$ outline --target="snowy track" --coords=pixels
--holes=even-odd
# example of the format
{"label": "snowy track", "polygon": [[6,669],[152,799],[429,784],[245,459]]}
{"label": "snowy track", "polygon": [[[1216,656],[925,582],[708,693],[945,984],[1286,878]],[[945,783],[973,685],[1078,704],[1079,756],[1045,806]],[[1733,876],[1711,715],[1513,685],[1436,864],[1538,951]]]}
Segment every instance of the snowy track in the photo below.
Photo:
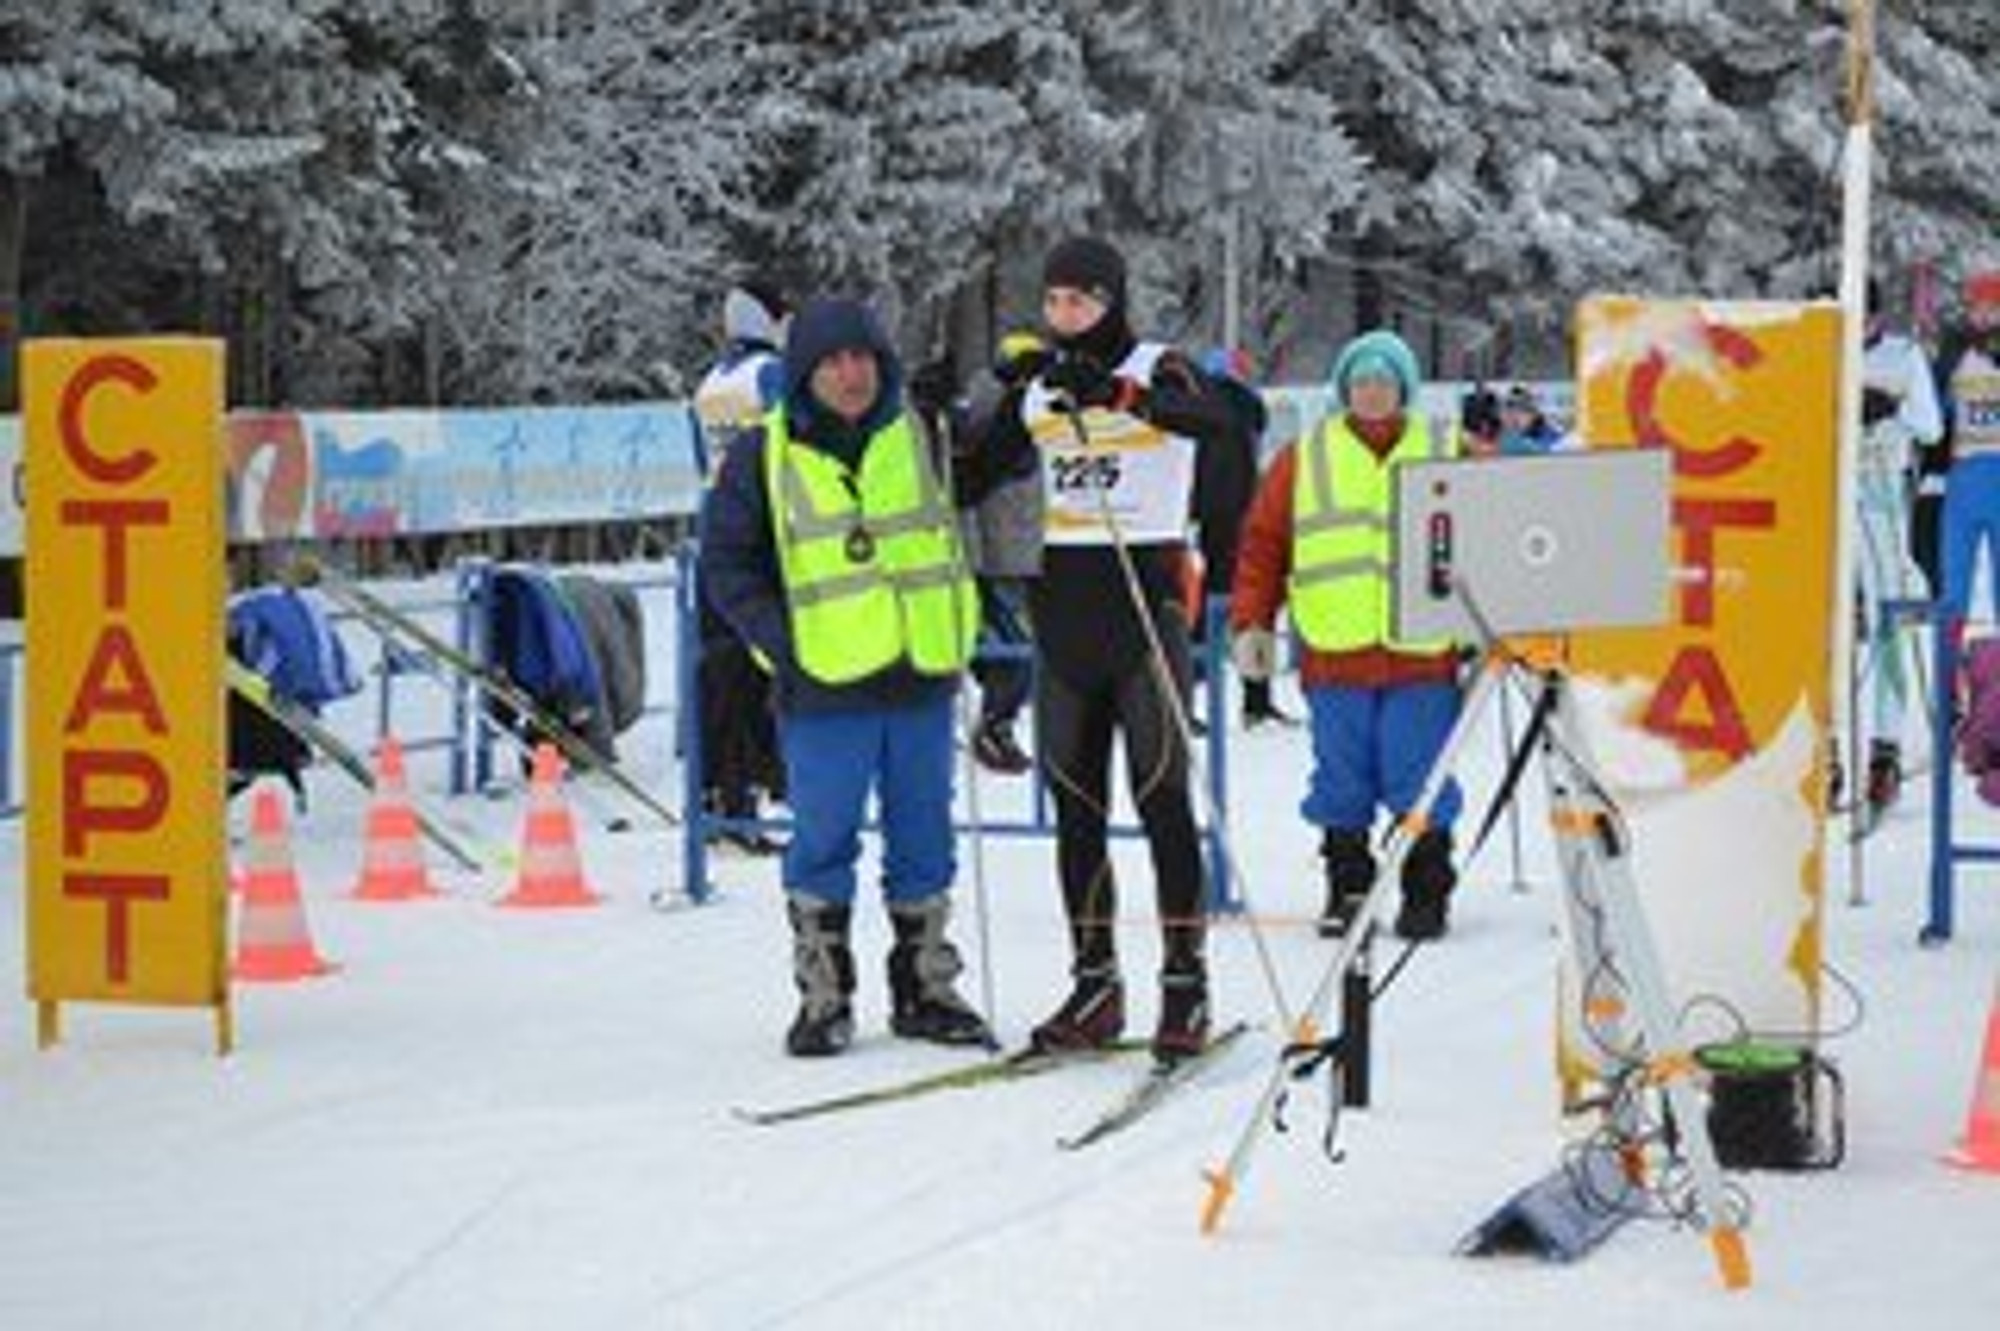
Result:
{"label": "snowy track", "polygon": [[[890,940],[872,900],[858,914],[861,1043],[847,1058],[805,1065],[779,1052],[792,998],[772,862],[718,857],[715,904],[662,915],[644,898],[679,872],[671,840],[583,828],[588,874],[610,901],[593,911],[533,914],[492,909],[490,883],[444,874],[452,899],[391,907],[343,899],[359,860],[360,803],[324,776],[296,846],[317,942],[344,970],[315,984],[239,989],[241,1052],[218,1062],[201,1016],[74,1007],[58,1050],[35,1054],[28,1003],[0,1004],[0,1327],[682,1327],[1459,1326],[1548,1328],[1588,1310],[1612,1324],[1643,1327],[1986,1327],[2000,1301],[2000,1180],[1946,1171],[1935,1159],[1963,1124],[2000,934],[1993,884],[1967,873],[1958,940],[1935,953],[1915,947],[1925,856],[1921,811],[1905,810],[1869,843],[1873,905],[1853,911],[1829,885],[1829,952],[1866,990],[1866,1024],[1832,1049],[1849,1079],[1850,1164],[1830,1175],[1750,1177],[1757,1285],[1733,1298],[1718,1290],[1704,1243],[1664,1225],[1632,1225],[1574,1269],[1451,1258],[1453,1243],[1505,1195],[1551,1167],[1561,1146],[1551,1062],[1554,878],[1539,827],[1528,828],[1530,894],[1509,892],[1504,834],[1473,869],[1447,941],[1418,955],[1377,1014],[1374,1108],[1342,1119],[1348,1161],[1332,1168],[1320,1153],[1323,1082],[1294,1095],[1291,1133],[1267,1143],[1219,1238],[1197,1235],[1202,1170],[1227,1149],[1275,1044],[1268,998],[1241,926],[1216,933],[1217,1017],[1256,1024],[1240,1051],[1127,1132],[1083,1154],[1053,1147],[1113,1095],[1127,1072],[1113,1064],[768,1130],[732,1122],[727,1106],[802,1098],[957,1065],[965,1057],[888,1039],[880,963]],[[1310,839],[1293,815],[1306,740],[1296,733],[1244,737],[1233,774],[1241,855],[1289,993],[1302,994],[1327,952],[1307,923],[1318,902]],[[1059,992],[1064,964],[1049,845],[998,837],[987,844],[1002,1038],[1017,1040]],[[1151,1027],[1157,947],[1148,924],[1120,933],[1138,1034]],[[18,874],[0,884],[0,974],[22,975]],[[657,783],[673,776],[663,717],[630,741],[634,771]],[[512,841],[519,802],[470,799],[454,809],[491,839]],[[1143,850],[1116,848],[1128,910],[1148,904]],[[1475,793],[1491,787],[1498,744],[1478,744],[1468,777]],[[988,776],[981,795],[1003,817],[1016,793]],[[439,758],[415,761],[413,778],[441,794]],[[19,824],[6,824],[0,845],[18,857]]]}

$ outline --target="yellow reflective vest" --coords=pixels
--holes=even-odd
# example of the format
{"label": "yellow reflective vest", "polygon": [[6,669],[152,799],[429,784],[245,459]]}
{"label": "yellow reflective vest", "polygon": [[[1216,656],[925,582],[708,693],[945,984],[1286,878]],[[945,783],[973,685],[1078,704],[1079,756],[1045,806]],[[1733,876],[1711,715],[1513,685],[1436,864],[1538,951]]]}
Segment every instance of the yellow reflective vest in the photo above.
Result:
{"label": "yellow reflective vest", "polygon": [[1388,457],[1380,458],[1349,429],[1344,416],[1332,418],[1301,442],[1294,462],[1292,542],[1288,594],[1292,622],[1310,647],[1327,653],[1379,646],[1414,654],[1442,652],[1453,645],[1447,640],[1403,641],[1390,637],[1393,585],[1389,526],[1393,467],[1402,462],[1442,455],[1422,417],[1413,413]]}
{"label": "yellow reflective vest", "polygon": [[919,674],[941,676],[962,670],[970,657],[979,622],[978,596],[959,549],[954,512],[906,415],[872,434],[863,450],[858,475],[842,462],[816,448],[792,442],[781,409],[765,416],[764,478],[797,662],[807,676],[828,686],[855,682],[906,659]]}

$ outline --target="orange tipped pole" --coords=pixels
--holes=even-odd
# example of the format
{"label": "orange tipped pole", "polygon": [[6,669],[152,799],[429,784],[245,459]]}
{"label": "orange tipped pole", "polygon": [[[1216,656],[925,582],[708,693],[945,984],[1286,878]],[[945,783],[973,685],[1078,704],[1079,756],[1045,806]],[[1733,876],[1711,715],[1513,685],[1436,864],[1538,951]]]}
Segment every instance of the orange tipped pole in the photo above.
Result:
{"label": "orange tipped pole", "polygon": [[1732,1291],[1747,1288],[1751,1282],[1751,1265],[1747,1247],[1741,1230],[1730,1225],[1715,1229],[1710,1237],[1724,1287]]}
{"label": "orange tipped pole", "polygon": [[1200,1225],[1201,1234],[1212,1237],[1218,1230],[1223,1212],[1234,1195],[1234,1181],[1223,1171],[1204,1171],[1204,1176],[1209,1184],[1209,1191],[1202,1210]]}

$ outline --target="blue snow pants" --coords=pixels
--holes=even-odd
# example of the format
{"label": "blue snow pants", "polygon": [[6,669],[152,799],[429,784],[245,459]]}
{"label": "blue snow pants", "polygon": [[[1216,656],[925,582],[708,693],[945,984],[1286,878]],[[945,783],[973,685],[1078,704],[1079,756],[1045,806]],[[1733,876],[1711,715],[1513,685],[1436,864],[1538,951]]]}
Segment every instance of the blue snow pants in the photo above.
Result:
{"label": "blue snow pants", "polygon": [[[1457,718],[1461,695],[1456,685],[1437,681],[1376,688],[1339,685],[1315,685],[1304,690],[1310,712],[1314,765],[1301,813],[1308,822],[1321,828],[1366,834],[1372,829],[1378,806],[1399,817],[1414,809],[1424,783]],[[1449,831],[1460,811],[1463,797],[1455,778],[1445,783],[1431,812],[1430,826]]]}
{"label": "blue snow pants", "polygon": [[779,732],[795,826],[782,863],[785,888],[831,903],[846,904],[853,900],[867,797],[877,791],[883,836],[882,875],[885,896],[891,904],[914,902],[947,890],[954,878],[952,700],[949,694],[905,705],[780,716]]}
{"label": "blue snow pants", "polygon": [[1982,542],[1985,546],[1989,576],[1995,597],[2000,597],[2000,456],[1977,454],[1957,460],[1947,477],[1943,516],[1943,600],[1949,619],[1961,622],[1969,616],[1976,572],[1976,563]]}

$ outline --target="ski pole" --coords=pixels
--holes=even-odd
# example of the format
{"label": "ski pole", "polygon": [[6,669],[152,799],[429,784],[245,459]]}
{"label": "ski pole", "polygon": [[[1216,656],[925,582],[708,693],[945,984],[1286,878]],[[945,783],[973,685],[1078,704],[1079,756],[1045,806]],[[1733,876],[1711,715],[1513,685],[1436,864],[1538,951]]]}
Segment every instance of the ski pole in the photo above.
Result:
{"label": "ski pole", "polygon": [[[982,1011],[986,1014],[990,1038],[997,1001],[985,859],[983,816],[976,752],[976,720],[966,683],[961,677],[958,704],[966,737],[964,762],[971,851]],[[945,510],[951,517],[953,564],[952,596],[955,621],[963,621],[963,583],[973,578],[966,564],[957,516],[953,448],[955,442],[947,414],[940,413],[937,420],[937,439]]]}
{"label": "ski pole", "polygon": [[[1099,516],[1111,537],[1122,580],[1145,637],[1156,686],[1193,774],[1197,763],[1193,729],[1125,539],[1124,529],[1111,508],[1105,487],[1095,487]],[[1199,790],[1203,813],[1216,838],[1217,850],[1233,879],[1238,883],[1253,950],[1282,1025],[1289,1030],[1294,1028],[1294,1019],[1266,937],[1250,898],[1249,882],[1234,851],[1226,820],[1215,805],[1207,781],[1191,779],[1190,784]],[[1068,419],[1079,448],[1087,452],[1093,447],[1079,409],[1058,412]]]}
{"label": "ski pole", "polygon": [[[602,802],[602,795],[588,784],[589,771],[573,769],[577,780],[571,789],[584,802],[589,804],[608,832],[628,831],[630,823],[621,816],[608,811]],[[395,649],[401,651],[420,673],[448,691],[452,682],[447,676],[448,667],[442,665],[435,659],[412,651],[400,644],[395,644]],[[494,724],[491,729],[502,736],[520,757],[533,759],[535,746],[528,737],[511,727]],[[385,643],[394,641],[385,637]]]}
{"label": "ski pole", "polygon": [[[377,778],[365,760],[320,721],[275,693],[267,680],[233,658],[226,659],[226,679],[231,690],[314,751],[319,753],[371,794],[377,787]],[[432,813],[411,792],[409,802],[421,832],[468,872],[481,873],[501,858],[476,854],[438,816]]]}

